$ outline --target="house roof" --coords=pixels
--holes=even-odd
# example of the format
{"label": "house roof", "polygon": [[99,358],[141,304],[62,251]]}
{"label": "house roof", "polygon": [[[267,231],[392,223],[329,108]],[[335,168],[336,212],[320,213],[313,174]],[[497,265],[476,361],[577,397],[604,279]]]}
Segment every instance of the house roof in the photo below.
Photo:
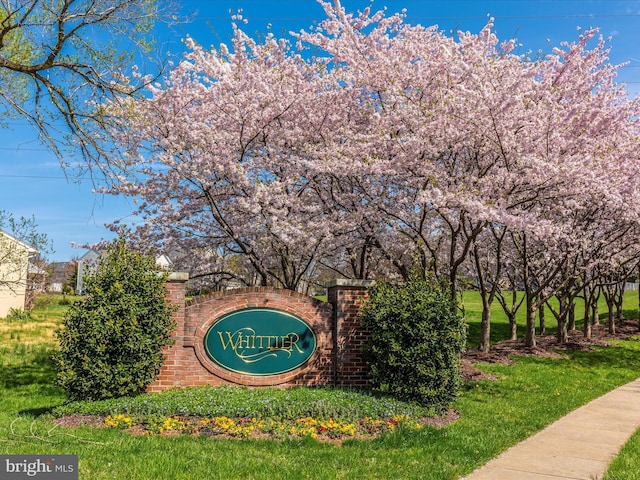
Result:
{"label": "house roof", "polygon": [[173,266],[173,261],[168,255],[162,254],[161,255],[157,256],[155,260],[157,265],[165,269],[170,268]]}
{"label": "house roof", "polygon": [[57,281],[61,282],[66,280],[70,276],[69,267],[70,262],[52,262],[49,266],[51,272],[50,277],[51,281]]}
{"label": "house roof", "polygon": [[47,276],[49,275],[46,269],[45,269],[40,266],[30,263],[28,266],[28,273],[34,275],[43,275]]}
{"label": "house roof", "polygon": [[10,234],[1,229],[0,230],[0,235],[1,235],[8,238],[9,240],[18,244],[25,248],[29,253],[38,253],[38,250],[32,246],[24,242]]}
{"label": "house roof", "polygon": [[[173,262],[172,255],[168,254],[160,254],[155,257],[156,263],[160,266],[164,268],[170,268],[173,266]],[[79,259],[80,262],[89,261],[94,261],[98,259],[103,256],[105,252],[98,251],[93,249],[88,251],[81,257]]]}
{"label": "house roof", "polygon": [[79,259],[79,261],[92,261],[96,260],[102,256],[102,253],[96,250],[89,250],[83,255]]}

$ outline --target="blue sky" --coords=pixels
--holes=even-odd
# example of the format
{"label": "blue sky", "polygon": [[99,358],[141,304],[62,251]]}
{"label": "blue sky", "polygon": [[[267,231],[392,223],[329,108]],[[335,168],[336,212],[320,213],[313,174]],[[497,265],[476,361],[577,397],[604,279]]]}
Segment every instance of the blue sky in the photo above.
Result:
{"label": "blue sky", "polygon": [[[563,41],[574,41],[578,35],[577,28],[600,27],[602,35],[612,38],[610,59],[613,64],[630,63],[620,71],[619,80],[626,83],[631,96],[640,94],[640,1],[593,0],[374,0],[373,10],[385,7],[390,14],[407,8],[407,21],[413,24],[438,25],[442,31],[462,30],[476,33],[486,24],[488,13],[495,18],[495,31],[501,39],[517,38],[522,52],[546,51]],[[134,220],[129,216],[134,207],[129,199],[94,194],[91,178],[74,181],[66,178],[56,159],[39,144],[35,132],[23,121],[10,121],[8,128],[0,130],[0,210],[7,210],[16,217],[34,217],[41,233],[46,233],[53,242],[54,252],[46,256],[53,261],[65,261],[82,255],[86,250],[73,248],[71,244],[89,244],[114,237],[103,225],[118,219],[130,225]],[[182,0],[183,13],[192,15],[192,22],[168,30],[164,28],[158,31],[157,38],[162,51],[178,55],[182,50],[181,38],[188,34],[205,47],[228,42],[231,30],[230,10],[241,10],[248,23],[241,26],[249,34],[266,32],[268,27],[277,35],[306,28],[323,18],[323,9],[313,0]],[[344,6],[353,11],[364,8],[370,4],[365,0],[341,0]]]}

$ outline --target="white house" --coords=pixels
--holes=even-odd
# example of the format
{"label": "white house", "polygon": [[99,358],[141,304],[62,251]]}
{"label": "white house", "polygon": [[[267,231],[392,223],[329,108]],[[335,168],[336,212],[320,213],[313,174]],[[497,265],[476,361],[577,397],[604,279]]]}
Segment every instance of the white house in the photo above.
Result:
{"label": "white house", "polygon": [[76,295],[84,295],[84,279],[83,277],[85,273],[93,272],[97,267],[99,260],[102,255],[101,253],[95,250],[88,250],[78,261],[76,286],[75,291]]}
{"label": "white house", "polygon": [[156,257],[156,264],[164,270],[169,271],[173,268],[173,261],[167,255],[163,254],[162,254]]}
{"label": "white house", "polygon": [[0,229],[0,317],[6,317],[11,308],[18,309],[24,309],[26,297],[28,273],[29,259],[39,252],[36,249]]}
{"label": "white house", "polygon": [[[75,293],[78,295],[84,295],[84,280],[83,276],[87,273],[93,272],[97,267],[99,263],[99,259],[102,257],[103,253],[95,250],[88,250],[78,261],[77,280]],[[156,257],[156,264],[164,270],[170,271],[173,265],[173,263],[169,256],[162,254]]]}

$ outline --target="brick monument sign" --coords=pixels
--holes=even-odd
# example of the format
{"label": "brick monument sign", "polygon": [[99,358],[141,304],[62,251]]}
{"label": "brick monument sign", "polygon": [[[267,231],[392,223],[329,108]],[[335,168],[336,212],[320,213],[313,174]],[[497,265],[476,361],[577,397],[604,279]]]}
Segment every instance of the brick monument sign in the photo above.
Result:
{"label": "brick monument sign", "polygon": [[312,386],[328,385],[342,387],[367,388],[370,384],[367,364],[362,357],[362,349],[371,336],[361,328],[358,318],[360,306],[367,297],[367,288],[373,282],[358,280],[335,280],[328,285],[328,301],[324,302],[293,291],[266,287],[252,287],[222,291],[185,301],[187,273],[172,273],[167,283],[168,301],[179,307],[174,314],[176,329],[173,334],[175,344],[165,348],[165,360],[158,377],[148,388],[151,393],[171,388],[204,385],[289,386],[303,385]]}

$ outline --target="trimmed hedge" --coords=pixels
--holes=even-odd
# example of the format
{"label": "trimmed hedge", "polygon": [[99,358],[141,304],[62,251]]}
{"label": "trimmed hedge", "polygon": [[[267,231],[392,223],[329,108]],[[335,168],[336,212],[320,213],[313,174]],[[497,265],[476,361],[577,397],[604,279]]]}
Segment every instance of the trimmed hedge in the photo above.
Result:
{"label": "trimmed hedge", "polygon": [[365,353],[370,364],[373,386],[405,401],[414,401],[442,412],[455,400],[461,384],[460,356],[464,349],[466,334],[466,326],[455,304],[450,297],[450,290],[432,278],[414,278],[403,284],[377,283],[370,291],[370,297],[361,312],[361,323],[372,332],[372,340]]}

